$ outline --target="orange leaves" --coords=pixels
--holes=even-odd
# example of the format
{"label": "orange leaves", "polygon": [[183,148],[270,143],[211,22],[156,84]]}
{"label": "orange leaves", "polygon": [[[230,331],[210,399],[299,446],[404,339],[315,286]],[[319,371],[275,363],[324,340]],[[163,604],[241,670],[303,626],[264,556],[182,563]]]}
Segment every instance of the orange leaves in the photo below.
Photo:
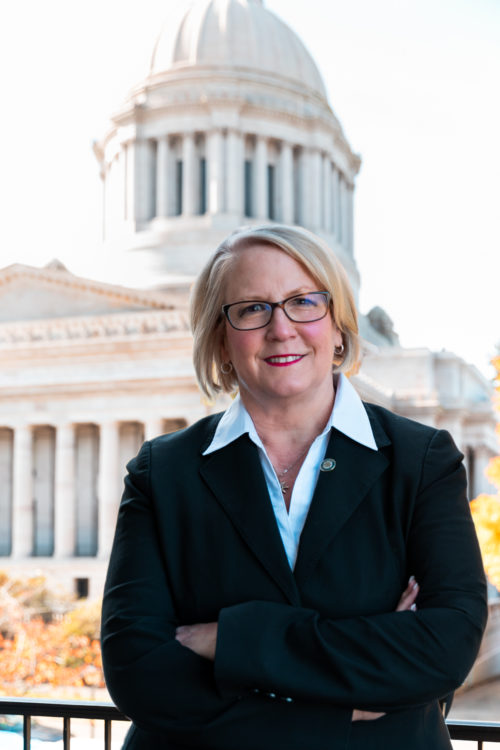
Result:
{"label": "orange leaves", "polygon": [[[488,479],[499,491],[497,495],[481,494],[471,502],[471,509],[482,554],[484,567],[489,580],[500,590],[500,455],[490,460],[486,470],[486,475]],[[496,385],[495,404],[498,411],[500,411],[500,355],[491,361],[496,370]],[[500,440],[500,422],[495,429]]]}
{"label": "orange leaves", "polygon": [[99,641],[85,635],[64,637],[63,632],[64,618],[61,623],[45,623],[39,617],[19,626],[13,638],[0,637],[0,683],[20,687],[21,683],[28,687],[46,684],[57,686],[80,687],[87,686],[104,687]]}
{"label": "orange leaves", "polygon": [[481,494],[471,504],[471,509],[473,518],[476,528],[486,573],[490,581],[500,590],[500,497],[491,495]]}
{"label": "orange leaves", "polygon": [[[0,628],[0,684],[3,688],[16,693],[41,685],[69,687],[104,687],[100,647],[98,637],[100,603],[84,603],[57,619],[47,622],[47,613],[44,617],[33,615],[32,608],[21,607],[17,596],[12,598],[15,604],[10,609],[9,627]],[[25,592],[20,590],[15,593],[24,597]]]}

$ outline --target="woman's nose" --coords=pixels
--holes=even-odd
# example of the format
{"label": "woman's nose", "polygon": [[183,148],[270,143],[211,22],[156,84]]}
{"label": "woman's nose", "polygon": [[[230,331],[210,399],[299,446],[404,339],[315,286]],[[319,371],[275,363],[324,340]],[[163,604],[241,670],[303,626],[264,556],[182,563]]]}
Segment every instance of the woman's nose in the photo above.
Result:
{"label": "woman's nose", "polygon": [[288,338],[295,335],[296,331],[294,324],[286,315],[283,309],[279,307],[275,307],[272,314],[271,320],[267,327],[267,332],[270,337],[279,338]]}

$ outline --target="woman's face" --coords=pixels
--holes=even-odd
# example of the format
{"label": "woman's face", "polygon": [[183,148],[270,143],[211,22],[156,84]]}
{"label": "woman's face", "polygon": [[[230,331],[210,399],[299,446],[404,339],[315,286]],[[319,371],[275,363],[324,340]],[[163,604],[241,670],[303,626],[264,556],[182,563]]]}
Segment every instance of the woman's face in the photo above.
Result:
{"label": "woman's face", "polygon": [[[254,403],[263,406],[296,399],[305,403],[310,399],[322,396],[331,400],[333,393],[332,366],[335,347],[342,344],[341,334],[329,313],[320,320],[304,323],[290,321],[281,308],[275,308],[270,323],[265,327],[253,330],[235,330],[226,319],[222,353],[223,361],[232,363],[238,380],[241,396],[247,408]],[[224,297],[225,304],[246,300],[277,302],[302,293],[322,290],[305,269],[285,252],[271,246],[256,244],[237,253],[228,276]]]}

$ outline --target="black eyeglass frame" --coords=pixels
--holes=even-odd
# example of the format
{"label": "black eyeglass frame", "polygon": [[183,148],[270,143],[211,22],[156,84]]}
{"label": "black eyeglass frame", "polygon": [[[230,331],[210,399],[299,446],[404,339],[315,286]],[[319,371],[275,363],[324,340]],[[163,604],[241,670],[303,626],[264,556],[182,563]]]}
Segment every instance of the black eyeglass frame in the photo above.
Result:
{"label": "black eyeglass frame", "polygon": [[[249,300],[240,300],[236,302],[223,305],[221,311],[233,329],[241,331],[257,330],[265,327],[270,324],[273,316],[274,310],[278,307],[282,310],[288,319],[294,323],[306,323],[315,322],[324,318],[328,313],[330,309],[331,295],[329,291],[316,291],[293,295],[279,302],[271,302],[264,300],[253,299]],[[260,303],[270,307],[270,314],[269,319],[265,324],[249,328],[238,328],[231,320],[229,316],[229,309],[234,306],[243,304],[246,303]],[[293,299],[300,297],[310,296],[311,295],[321,295],[326,299],[327,305],[325,313],[318,317],[307,320],[296,320],[290,316],[284,307],[286,303]]]}

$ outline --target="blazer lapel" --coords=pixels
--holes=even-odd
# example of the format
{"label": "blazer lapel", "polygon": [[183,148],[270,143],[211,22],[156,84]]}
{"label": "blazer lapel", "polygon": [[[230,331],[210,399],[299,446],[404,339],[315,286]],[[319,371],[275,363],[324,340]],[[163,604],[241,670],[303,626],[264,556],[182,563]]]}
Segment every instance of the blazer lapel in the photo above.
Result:
{"label": "blazer lapel", "polygon": [[[297,561],[294,573],[297,584],[300,589],[329,545],[370,490],[388,464],[388,460],[381,450],[375,451],[356,442],[333,428],[325,458],[334,458],[337,466],[331,471],[321,471],[308,515],[301,537]],[[378,424],[374,434],[379,449],[391,442]]]}
{"label": "blazer lapel", "polygon": [[246,434],[222,449],[204,457],[200,472],[206,482],[244,540],[290,602],[295,605],[300,604],[300,597],[285,552],[268,493],[257,450]]}

